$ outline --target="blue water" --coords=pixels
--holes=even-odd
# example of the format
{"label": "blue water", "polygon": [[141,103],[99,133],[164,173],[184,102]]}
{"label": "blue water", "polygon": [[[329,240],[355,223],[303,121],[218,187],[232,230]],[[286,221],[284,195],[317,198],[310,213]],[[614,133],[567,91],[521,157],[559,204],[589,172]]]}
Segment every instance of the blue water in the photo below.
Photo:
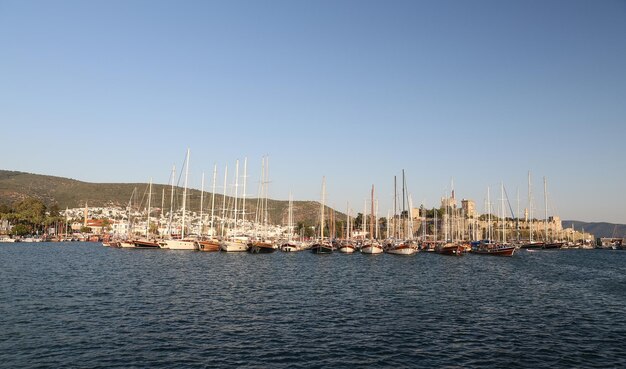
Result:
{"label": "blue water", "polygon": [[91,243],[0,244],[0,367],[13,368],[49,367],[128,368],[218,367],[298,367],[315,368],[338,367],[534,367],[626,367],[626,252],[600,250],[524,251],[510,258],[469,255],[459,258],[424,253],[409,257],[386,255],[314,255],[308,252],[261,255],[114,249]]}

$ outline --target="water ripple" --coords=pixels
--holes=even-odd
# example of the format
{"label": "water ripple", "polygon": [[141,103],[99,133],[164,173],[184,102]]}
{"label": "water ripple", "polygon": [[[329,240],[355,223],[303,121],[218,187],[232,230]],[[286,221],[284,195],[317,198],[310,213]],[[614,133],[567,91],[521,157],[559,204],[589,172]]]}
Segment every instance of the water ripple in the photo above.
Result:
{"label": "water ripple", "polygon": [[472,255],[457,259],[422,253],[411,257],[348,255],[319,256],[306,253],[260,255],[111,249],[89,243],[0,245],[0,364],[13,368],[62,367],[124,368],[217,367],[257,368],[262,367],[316,368],[337,367],[487,367],[536,368],[561,367],[626,367],[626,350],[621,342],[626,335],[626,253],[582,250],[524,253],[508,259],[486,258]]}

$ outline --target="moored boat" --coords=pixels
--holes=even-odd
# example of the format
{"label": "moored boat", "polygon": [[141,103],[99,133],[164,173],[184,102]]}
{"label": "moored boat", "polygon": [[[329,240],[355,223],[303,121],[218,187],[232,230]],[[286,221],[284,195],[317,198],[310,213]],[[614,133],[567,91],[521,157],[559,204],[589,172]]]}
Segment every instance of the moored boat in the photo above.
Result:
{"label": "moored boat", "polygon": [[384,251],[382,245],[375,241],[370,241],[372,242],[367,242],[362,245],[361,249],[361,253],[364,254],[382,254]]}
{"label": "moored boat", "polygon": [[516,249],[514,245],[503,243],[480,242],[471,252],[479,255],[506,256],[513,256]]}
{"label": "moored boat", "polygon": [[197,242],[199,247],[199,251],[212,252],[220,251],[220,247],[219,240],[215,239],[207,239],[205,240],[198,240]]}
{"label": "moored boat", "polygon": [[276,248],[273,243],[272,243],[265,241],[253,241],[247,245],[247,251],[250,253],[272,253],[276,251]]}
{"label": "moored boat", "polygon": [[445,244],[439,245],[437,249],[436,250],[437,253],[444,255],[457,256],[461,256],[465,254],[466,253],[466,249],[463,245],[456,243],[447,243]]}

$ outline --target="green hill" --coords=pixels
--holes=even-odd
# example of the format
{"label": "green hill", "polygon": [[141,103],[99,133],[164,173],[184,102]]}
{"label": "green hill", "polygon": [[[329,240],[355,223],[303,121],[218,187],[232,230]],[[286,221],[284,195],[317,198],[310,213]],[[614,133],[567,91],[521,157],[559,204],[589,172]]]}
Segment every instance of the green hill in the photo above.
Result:
{"label": "green hill", "polygon": [[[36,198],[45,203],[48,207],[54,204],[58,205],[60,209],[82,207],[87,203],[89,207],[95,207],[114,206],[125,207],[130,203],[135,207],[141,208],[146,207],[148,195],[148,183],[91,183],[59,177],[12,171],[0,170],[0,204],[10,205],[20,200],[30,197]],[[320,202],[310,201],[294,201],[293,205],[294,217],[294,222],[303,222],[307,225],[315,224],[318,220]],[[269,218],[271,224],[287,224],[288,201],[268,200]],[[170,206],[171,186],[167,185],[153,184],[152,189],[152,196],[151,207],[160,208],[162,203],[167,212]],[[188,190],[187,209],[191,211],[199,212],[200,208],[201,190]],[[254,219],[258,201],[254,198],[247,198],[246,203],[246,219]],[[174,209],[181,208],[183,189],[176,186]],[[215,194],[215,204],[216,214],[219,215],[223,206],[223,194]],[[204,212],[210,212],[211,206],[211,193],[204,192]],[[226,205],[232,207],[232,198],[226,196]],[[337,220],[345,219],[345,214],[337,213]]]}

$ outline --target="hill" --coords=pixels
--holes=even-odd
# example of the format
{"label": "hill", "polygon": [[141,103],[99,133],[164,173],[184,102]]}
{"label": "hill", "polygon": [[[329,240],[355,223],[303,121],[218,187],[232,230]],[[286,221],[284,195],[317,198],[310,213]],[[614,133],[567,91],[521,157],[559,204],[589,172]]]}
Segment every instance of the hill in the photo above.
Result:
{"label": "hill", "polygon": [[[12,171],[0,170],[0,204],[10,205],[20,200],[30,197],[36,198],[45,203],[48,207],[54,204],[58,205],[60,209],[83,207],[86,203],[91,207],[119,206],[124,207],[131,203],[135,207],[141,208],[146,207],[149,187],[148,183],[92,183],[59,177]],[[318,221],[319,207],[319,202],[313,201],[293,201],[294,221],[312,225]],[[268,200],[269,218],[270,223],[277,224],[287,224],[288,201]],[[153,184],[152,189],[152,208],[160,208],[162,203],[167,212],[170,206],[171,186],[167,185]],[[188,189],[187,210],[199,212],[200,208],[201,190]],[[258,201],[256,198],[247,198],[246,203],[247,219],[254,219]],[[182,201],[183,188],[175,187],[174,193],[175,203],[173,208],[178,209]],[[215,194],[215,208],[218,215],[223,207],[223,194]],[[204,192],[204,211],[209,212],[211,208],[211,192]],[[225,200],[227,205],[232,207],[233,198],[227,196]],[[337,220],[345,219],[345,215],[337,213]]]}
{"label": "hill", "polygon": [[571,220],[562,220],[563,227],[569,227],[573,224],[576,229],[580,230],[584,227],[584,231],[593,234],[596,238],[611,237],[623,238],[626,237],[626,225],[622,224],[617,224],[602,222],[583,222]]}

